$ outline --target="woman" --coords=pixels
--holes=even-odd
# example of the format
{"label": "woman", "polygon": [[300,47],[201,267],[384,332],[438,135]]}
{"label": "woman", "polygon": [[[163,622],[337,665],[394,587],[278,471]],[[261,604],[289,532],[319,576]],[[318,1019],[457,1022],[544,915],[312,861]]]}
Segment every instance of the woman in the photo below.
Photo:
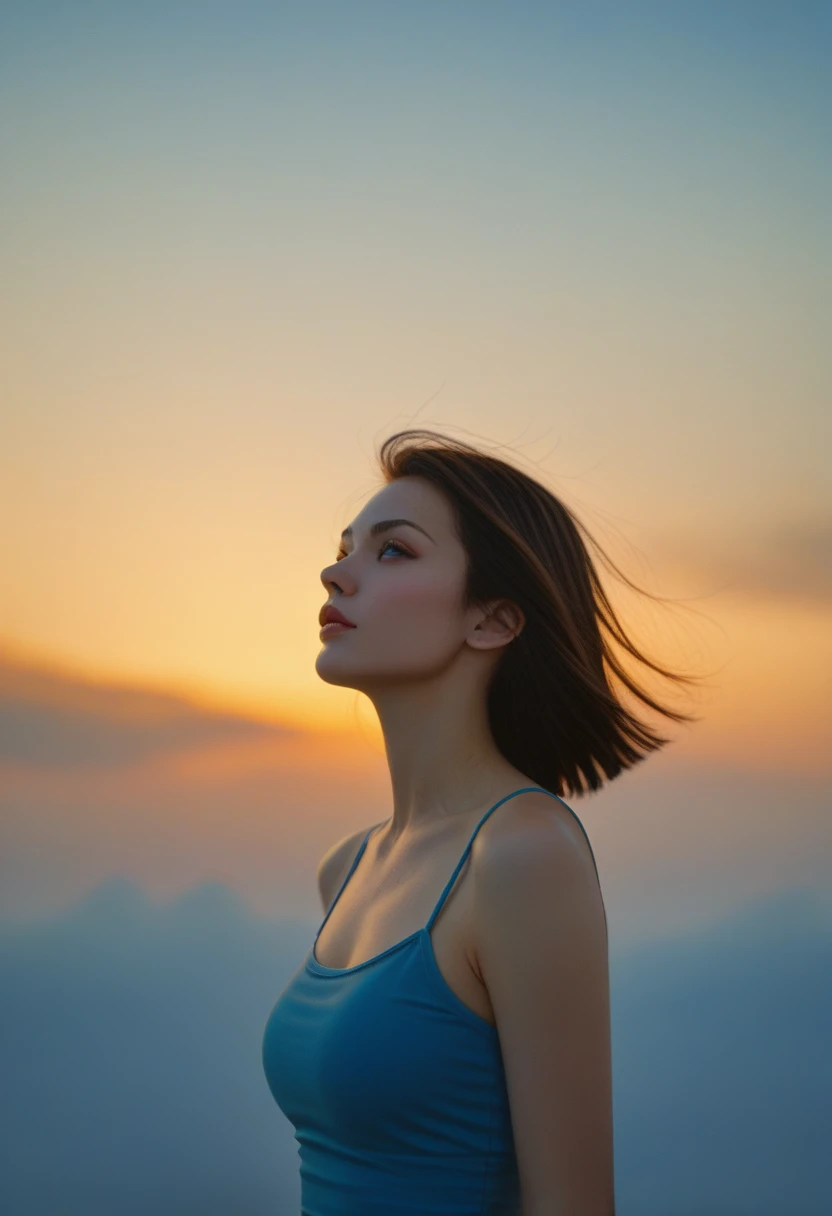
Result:
{"label": "woman", "polygon": [[623,706],[608,682],[613,673],[640,701],[677,722],[693,718],[659,705],[624,670],[602,630],[649,667],[677,681],[692,682],[647,660],[627,638],[601,586],[573,515],[548,489],[510,464],[457,440],[420,429],[393,434],[379,453],[384,483],[342,535],[340,551],[320,576],[328,594],[316,668],[323,681],[363,691],[378,712],[391,776],[393,813],[384,822],[341,839],[323,856],[317,876],[325,916],[312,947],[271,1011],[263,1036],[263,1066],[273,1095],[297,1131],[304,1216],[484,1216],[612,1216],[614,1209],[612,1082],[607,925],[594,854],[580,822],[556,791],[581,796],[667,743]]}

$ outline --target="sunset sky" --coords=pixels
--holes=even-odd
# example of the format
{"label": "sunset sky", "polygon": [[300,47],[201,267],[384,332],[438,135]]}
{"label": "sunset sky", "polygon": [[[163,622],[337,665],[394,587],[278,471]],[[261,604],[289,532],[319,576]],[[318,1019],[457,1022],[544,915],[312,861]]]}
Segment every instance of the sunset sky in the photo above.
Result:
{"label": "sunset sky", "polygon": [[[247,743],[234,761],[221,734],[203,736],[175,781],[252,780],[252,765],[301,784],[321,731],[341,731],[343,746],[325,743],[332,778],[354,766],[342,807],[258,810],[259,831],[281,850],[288,821],[305,852],[324,846],[329,828],[355,826],[386,813],[385,760],[374,714],[366,699],[323,683],[315,674],[322,568],[333,559],[338,535],[379,484],[373,453],[388,434],[416,422],[499,448],[564,498],[634,580],[653,593],[683,598],[684,609],[622,600],[630,624],[671,663],[712,674],[696,727],[681,731],[661,764],[690,763],[698,774],[735,771],[771,790],[829,777],[830,597],[829,365],[821,320],[829,302],[828,163],[818,153],[829,104],[811,6],[658,6],[641,22],[615,5],[229,6],[152,5],[114,5],[7,11],[2,69],[4,192],[2,526],[0,624],[14,742],[5,747],[10,789],[51,780],[25,762],[37,706],[80,732],[93,682],[116,683],[125,725],[152,717],[164,735],[165,695],[185,696],[203,710],[276,723],[284,743]],[[126,773],[92,756],[59,777],[61,798],[89,800],[88,783],[134,793],[164,763],[150,746]],[[715,779],[727,816],[780,814],[761,792],[730,792]],[[650,782],[648,767],[601,794],[614,805],[628,783]],[[212,851],[214,818],[196,829],[195,853]],[[180,787],[172,787],[166,816],[181,814]]]}
{"label": "sunset sky", "polygon": [[[321,915],[314,868],[332,842],[391,813],[383,743],[370,701],[315,675],[323,569],[334,559],[338,537],[381,483],[374,455],[387,435],[416,424],[496,450],[560,495],[630,578],[666,605],[626,592],[599,562],[599,572],[637,642],[666,665],[704,678],[689,696],[656,679],[652,690],[702,720],[685,728],[652,719],[674,742],[593,796],[568,800],[590,834],[601,874],[613,953],[662,942],[680,977],[746,974],[711,955],[742,923],[768,935],[777,908],[804,942],[816,908],[831,928],[832,486],[830,479],[830,8],[816,3],[341,3],[97,3],[5,5],[0,32],[0,400],[0,924],[32,968],[41,957],[37,924],[74,934],[93,977],[111,974],[97,930],[133,910],[143,977],[160,976],[141,918],[156,908],[159,940],[191,957],[193,923],[223,939],[229,966],[246,941],[280,927],[285,974],[298,962]],[[38,1144],[45,1101],[18,1057],[34,1121],[19,1143]],[[281,985],[267,975],[256,1001],[243,1004],[256,1033]],[[756,1216],[779,1216],[776,1185],[762,1181]],[[3,1039],[16,1044],[31,1015],[22,996]],[[707,999],[682,1003],[694,1034]],[[711,1173],[668,1164],[669,1180]],[[809,1089],[794,1099],[813,1127]],[[631,968],[619,991],[644,993]],[[78,1009],[100,1008],[81,986]],[[70,956],[48,945],[49,968]]]}

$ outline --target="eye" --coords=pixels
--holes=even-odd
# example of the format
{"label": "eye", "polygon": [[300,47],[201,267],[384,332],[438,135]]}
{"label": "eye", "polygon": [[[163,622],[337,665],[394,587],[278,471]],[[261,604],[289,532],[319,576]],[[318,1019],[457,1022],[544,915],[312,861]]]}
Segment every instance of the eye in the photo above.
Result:
{"label": "eye", "polygon": [[[397,542],[391,539],[384,541],[378,553],[379,558],[388,548],[392,548],[398,551],[399,555],[412,557],[412,554]],[[348,555],[344,550],[340,550],[336,556],[336,561],[339,561]]]}

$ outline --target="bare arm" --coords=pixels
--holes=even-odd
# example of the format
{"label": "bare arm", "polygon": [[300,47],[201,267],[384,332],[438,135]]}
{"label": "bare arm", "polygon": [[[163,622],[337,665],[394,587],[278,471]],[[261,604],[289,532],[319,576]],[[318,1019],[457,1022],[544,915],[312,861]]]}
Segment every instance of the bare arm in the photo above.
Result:
{"label": "bare arm", "polygon": [[522,817],[509,831],[491,833],[478,855],[475,883],[477,961],[494,1010],[504,1063],[521,1185],[523,1216],[614,1216],[613,1107],[608,952],[604,907],[592,860],[579,825],[566,810],[553,813],[551,800],[543,794],[535,805],[530,797]]}

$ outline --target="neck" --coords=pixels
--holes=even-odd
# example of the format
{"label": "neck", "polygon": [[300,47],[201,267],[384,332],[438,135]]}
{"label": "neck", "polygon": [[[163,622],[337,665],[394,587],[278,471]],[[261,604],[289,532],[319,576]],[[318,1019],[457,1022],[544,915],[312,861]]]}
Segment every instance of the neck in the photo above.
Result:
{"label": "neck", "polygon": [[449,823],[492,803],[518,787],[534,783],[512,766],[496,747],[488,725],[485,695],[472,695],[471,689],[438,680],[368,693],[378,715],[384,739],[392,787],[393,813],[383,833],[388,842],[423,838]]}

